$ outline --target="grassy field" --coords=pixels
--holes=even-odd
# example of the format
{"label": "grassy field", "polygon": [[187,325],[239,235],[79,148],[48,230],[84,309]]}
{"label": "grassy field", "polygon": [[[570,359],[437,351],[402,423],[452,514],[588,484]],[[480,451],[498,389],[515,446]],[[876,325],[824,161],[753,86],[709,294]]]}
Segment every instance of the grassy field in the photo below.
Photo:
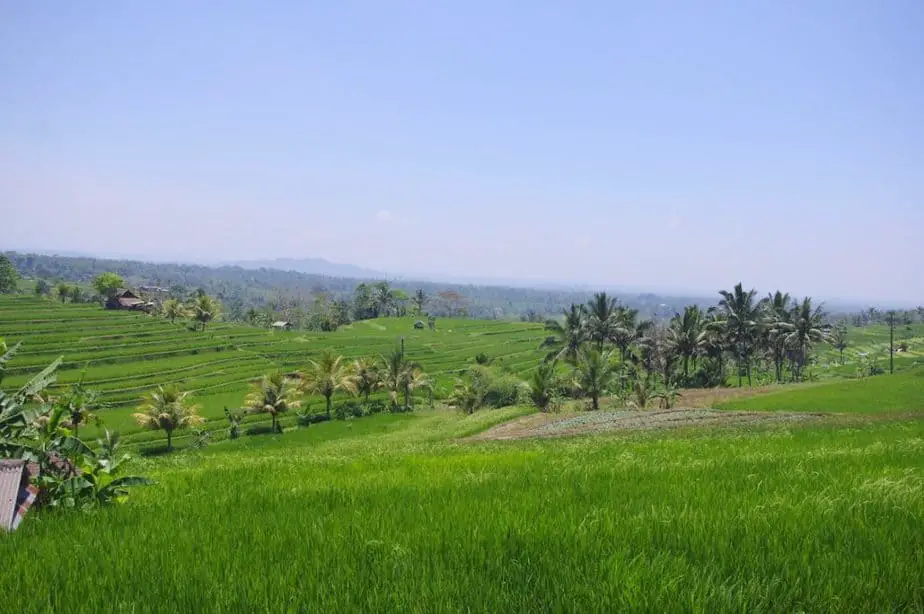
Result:
{"label": "grassy field", "polygon": [[[408,358],[420,363],[435,381],[437,397],[449,394],[458,371],[471,364],[476,354],[484,352],[494,359],[497,365],[520,375],[535,367],[541,355],[537,348],[544,336],[541,324],[453,319],[438,319],[436,331],[413,329],[414,318],[391,318],[358,322],[332,333],[284,332],[224,323],[211,324],[205,332],[193,332],[182,325],[136,313],[104,310],[95,305],[70,305],[23,295],[0,297],[0,334],[10,343],[24,341],[23,349],[8,367],[4,387],[15,387],[60,355],[66,359],[59,373],[59,387],[78,380],[85,368],[85,383],[102,393],[112,407],[100,413],[107,426],[124,434],[136,430],[130,415],[140,396],[160,384],[175,382],[192,392],[213,429],[224,425],[223,408],[241,406],[249,380],[276,369],[292,370],[305,367],[307,360],[327,347],[349,358],[387,353],[404,337]],[[131,434],[135,441],[161,437],[161,433]],[[320,411],[321,401],[314,399],[311,406]],[[252,416],[251,421],[265,420],[262,416]]]}
{"label": "grassy field", "polygon": [[455,439],[525,412],[514,407],[466,416],[439,410],[323,424],[277,436],[251,437],[161,459],[138,461],[158,485],[135,491],[129,503],[97,512],[33,516],[12,536],[0,539],[0,589],[7,611],[130,612],[199,611],[418,611],[920,611],[924,606],[924,422],[875,422],[860,428],[807,427],[635,434],[562,440],[472,444]]}
{"label": "grassy field", "polygon": [[862,413],[924,410],[924,369],[919,368],[897,374],[786,387],[779,391],[731,400],[717,405],[720,409],[749,410],[777,410],[811,412],[857,412]]}

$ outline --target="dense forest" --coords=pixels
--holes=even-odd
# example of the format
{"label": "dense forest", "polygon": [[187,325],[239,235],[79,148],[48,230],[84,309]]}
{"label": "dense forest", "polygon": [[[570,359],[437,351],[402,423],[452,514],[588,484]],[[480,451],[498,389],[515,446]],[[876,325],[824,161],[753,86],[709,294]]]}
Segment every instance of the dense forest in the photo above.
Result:
{"label": "dense forest", "polygon": [[[152,286],[166,288],[171,296],[182,300],[199,290],[221,300],[226,319],[241,321],[259,319],[268,321],[287,320],[297,327],[325,328],[324,321],[332,310],[344,311],[348,302],[353,318],[358,319],[376,312],[368,296],[387,285],[387,308],[397,313],[413,313],[413,296],[421,292],[427,297],[426,312],[437,317],[466,316],[475,318],[543,321],[549,316],[559,314],[573,303],[584,303],[592,297],[592,292],[404,281],[393,281],[331,277],[271,269],[247,269],[235,266],[210,267],[198,265],[160,263],[5,252],[21,276],[43,281],[52,288],[61,282],[88,286],[94,278],[105,272],[114,272],[122,276],[129,287]],[[656,319],[668,318],[686,305],[698,302],[695,297],[636,294],[620,297],[625,305],[637,310],[642,317]]]}

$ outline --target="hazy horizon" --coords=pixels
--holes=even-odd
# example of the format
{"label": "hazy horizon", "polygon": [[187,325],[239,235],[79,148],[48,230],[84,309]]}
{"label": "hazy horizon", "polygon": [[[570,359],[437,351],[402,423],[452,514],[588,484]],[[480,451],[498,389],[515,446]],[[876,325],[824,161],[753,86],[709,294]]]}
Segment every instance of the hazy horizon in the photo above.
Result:
{"label": "hazy horizon", "polygon": [[477,2],[462,5],[243,3],[215,10],[186,3],[49,5],[22,3],[0,8],[0,242],[4,248],[133,254],[150,259],[219,262],[284,258],[320,258],[411,278],[539,280],[595,287],[647,287],[708,296],[741,280],[748,287],[847,300],[923,303],[924,221],[924,72],[924,4],[911,0],[883,4],[852,0],[806,4],[706,2],[694,6],[622,5],[597,1],[555,7]]}

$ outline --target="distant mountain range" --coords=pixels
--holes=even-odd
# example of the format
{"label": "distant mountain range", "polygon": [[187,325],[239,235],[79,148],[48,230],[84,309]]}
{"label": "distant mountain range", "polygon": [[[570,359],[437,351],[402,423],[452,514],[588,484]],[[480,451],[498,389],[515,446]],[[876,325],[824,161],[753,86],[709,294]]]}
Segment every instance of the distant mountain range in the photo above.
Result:
{"label": "distant mountain range", "polygon": [[238,261],[226,262],[221,263],[228,266],[238,266],[245,269],[272,269],[332,277],[341,277],[367,279],[386,278],[385,273],[350,264],[336,263],[320,258],[280,258],[268,260]]}

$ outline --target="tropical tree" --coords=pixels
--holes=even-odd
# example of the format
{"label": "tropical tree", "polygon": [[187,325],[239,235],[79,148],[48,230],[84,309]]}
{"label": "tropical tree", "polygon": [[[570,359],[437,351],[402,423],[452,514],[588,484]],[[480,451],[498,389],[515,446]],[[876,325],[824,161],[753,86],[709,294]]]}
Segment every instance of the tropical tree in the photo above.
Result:
{"label": "tropical tree", "polygon": [[843,364],[844,360],[844,352],[849,345],[848,334],[848,328],[844,322],[839,322],[832,330],[829,339],[832,346],[839,351],[839,362]]}
{"label": "tropical tree", "polygon": [[653,324],[649,321],[638,321],[638,310],[619,305],[614,316],[617,322],[619,323],[615,330],[614,344],[619,348],[622,361],[625,362],[628,357],[630,348],[635,342],[644,337]]}
{"label": "tropical tree", "polygon": [[125,282],[121,276],[112,272],[105,272],[93,279],[93,285],[99,294],[107,298],[111,298],[116,295],[119,289],[125,286]]}
{"label": "tropical tree", "polygon": [[82,291],[79,285],[73,285],[70,290],[70,296],[71,302],[75,303],[79,303],[84,300],[84,296]]}
{"label": "tropical tree", "polygon": [[602,351],[605,343],[615,342],[616,340],[624,337],[628,331],[623,328],[626,323],[624,317],[625,310],[621,310],[617,300],[608,296],[605,292],[595,294],[592,300],[588,302],[585,311],[586,315],[585,322],[588,340],[596,344],[598,350]]}
{"label": "tropical tree", "polygon": [[413,406],[413,393],[417,390],[432,390],[432,382],[429,377],[419,365],[412,365],[407,373],[403,383],[405,407],[409,409]]}
{"label": "tropical tree", "polygon": [[188,400],[189,393],[181,391],[177,385],[172,384],[164,386],[160,386],[147,397],[143,399],[143,403],[133,415],[136,421],[141,427],[151,430],[164,430],[167,437],[167,452],[172,451],[172,435],[174,431],[202,424],[205,420],[198,414],[199,406],[190,404]]}
{"label": "tropical tree", "polygon": [[336,355],[329,349],[321,353],[317,361],[309,360],[307,368],[302,377],[302,391],[307,394],[317,394],[323,396],[326,402],[326,415],[329,420],[331,416],[332,398],[337,391],[346,392],[352,394],[356,392],[356,384],[355,379],[348,366],[344,361],[342,356]]}
{"label": "tropical tree", "polygon": [[357,392],[363,396],[364,404],[368,407],[370,394],[382,386],[383,381],[382,372],[382,362],[372,357],[360,357],[353,362],[353,374]]}
{"label": "tropical tree", "polygon": [[579,352],[586,338],[587,330],[585,324],[585,308],[580,305],[571,304],[571,308],[563,311],[564,318],[562,322],[555,320],[548,320],[544,326],[549,335],[539,348],[551,348],[552,352],[547,356],[547,360],[554,360],[563,359],[571,363],[575,361]]}
{"label": "tropical tree", "polygon": [[407,359],[402,349],[397,348],[382,359],[385,366],[383,373],[383,387],[388,391],[393,410],[397,408],[399,395],[403,393],[405,398],[405,407],[409,407],[411,387],[419,384],[411,382],[416,378],[420,378],[420,382],[426,379],[419,365]]}
{"label": "tropical tree", "polygon": [[206,325],[219,317],[221,310],[221,304],[215,299],[206,294],[202,293],[197,296],[193,301],[191,307],[192,316],[193,320],[199,323],[203,332],[206,328]]}
{"label": "tropical tree", "polygon": [[556,374],[556,361],[542,361],[530,377],[528,381],[528,395],[531,402],[535,406],[542,412],[547,412],[555,403],[558,384]]}
{"label": "tropical tree", "polygon": [[71,287],[67,284],[63,282],[59,282],[56,286],[55,291],[59,299],[62,303],[66,302],[71,293]]}
{"label": "tropical tree", "polygon": [[794,365],[793,375],[796,380],[801,380],[804,372],[804,368],[813,345],[827,340],[827,327],[824,322],[825,315],[822,305],[813,306],[811,297],[805,297],[801,302],[797,301],[795,306],[792,310],[791,323],[788,327],[788,333],[785,337],[786,344],[793,351]]}
{"label": "tropical tree", "polygon": [[9,293],[17,292],[19,275],[9,258],[0,252],[0,294]]}
{"label": "tropical tree", "polygon": [[35,284],[34,291],[36,296],[47,296],[51,291],[51,286],[46,280],[42,279],[38,279]]}
{"label": "tropical tree", "polygon": [[[277,418],[281,414],[300,407],[300,394],[296,385],[281,372],[277,371],[263,376],[260,380],[251,384],[250,390],[245,399],[245,409],[250,413],[265,413],[270,414],[272,423],[271,428],[273,433],[279,432]],[[229,418],[229,422],[233,422],[230,413],[226,409],[226,414]]]}
{"label": "tropical tree", "polygon": [[789,294],[777,291],[768,295],[764,302],[765,308],[766,324],[764,328],[763,335],[771,358],[774,362],[776,381],[782,383],[783,373],[783,368],[787,354],[786,335],[788,334],[791,315],[792,300]]}
{"label": "tropical tree", "polygon": [[72,385],[70,389],[62,395],[54,399],[54,403],[64,408],[67,426],[72,429],[75,437],[79,437],[79,426],[97,418],[93,412],[104,406],[97,391],[89,389],[83,384],[85,371],[79,381]]}
{"label": "tropical tree", "polygon": [[424,309],[429,299],[429,297],[422,288],[418,288],[411,299],[415,314],[419,315],[424,313]]}
{"label": "tropical tree", "polygon": [[[177,318],[181,319],[189,317],[189,313],[184,304],[177,299],[168,299],[163,302],[161,309],[161,312],[164,318],[168,319],[173,324]],[[197,304],[200,299],[197,299]]]}
{"label": "tropical tree", "polygon": [[720,326],[733,353],[738,367],[738,385],[742,387],[742,371],[747,374],[749,387],[752,383],[751,374],[751,364],[753,355],[760,339],[763,311],[763,304],[756,300],[756,290],[744,291],[740,281],[734,288],[732,292],[720,291],[721,299],[719,303]]}
{"label": "tropical tree", "polygon": [[387,281],[380,281],[373,287],[371,298],[374,317],[382,317],[387,316],[394,303],[394,293]]}
{"label": "tropical tree", "polygon": [[695,360],[699,353],[702,342],[702,338],[704,327],[704,314],[696,304],[685,307],[683,314],[676,314],[671,320],[666,332],[666,341],[667,347],[681,358],[684,380],[689,377],[689,365],[692,360],[695,371]]}
{"label": "tropical tree", "polygon": [[612,364],[610,352],[601,352],[595,348],[582,348],[579,352],[574,368],[574,385],[591,399],[591,406],[593,410],[599,410],[599,399],[607,390],[616,374]]}

